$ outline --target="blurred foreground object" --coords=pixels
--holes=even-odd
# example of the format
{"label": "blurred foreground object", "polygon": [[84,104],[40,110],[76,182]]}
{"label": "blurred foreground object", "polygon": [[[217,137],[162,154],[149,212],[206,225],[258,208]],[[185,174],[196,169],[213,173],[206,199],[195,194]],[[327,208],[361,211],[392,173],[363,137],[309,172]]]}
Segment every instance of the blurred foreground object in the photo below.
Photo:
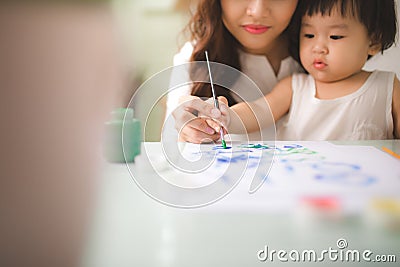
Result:
{"label": "blurred foreground object", "polygon": [[135,156],[139,155],[141,150],[141,124],[139,120],[134,118],[134,110],[131,108],[119,108],[112,111],[112,116],[111,120],[105,123],[105,133],[104,154],[106,159],[110,162],[122,163],[129,162],[134,162]]}
{"label": "blurred foreground object", "polygon": [[103,133],[103,124],[112,105],[120,85],[118,60],[112,15],[106,1],[94,1],[90,4],[81,4],[77,1],[54,4],[47,0],[36,4],[0,3],[0,89],[0,120],[2,124],[0,136],[0,237],[0,266],[61,267],[78,266],[86,236],[86,229],[90,221],[97,183],[96,179],[101,155],[101,141]]}

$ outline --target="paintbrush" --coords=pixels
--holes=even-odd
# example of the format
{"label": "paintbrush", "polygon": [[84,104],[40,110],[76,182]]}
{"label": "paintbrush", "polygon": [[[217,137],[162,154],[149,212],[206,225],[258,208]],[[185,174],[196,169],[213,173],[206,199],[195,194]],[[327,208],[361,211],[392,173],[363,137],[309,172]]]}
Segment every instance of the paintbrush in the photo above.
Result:
{"label": "paintbrush", "polygon": [[[215,91],[214,89],[212,77],[210,67],[208,56],[208,52],[206,50],[205,53],[207,64],[210,80],[210,81],[214,103],[215,108],[220,109],[219,107],[219,103],[216,97]],[[223,130],[221,126],[220,129],[220,136],[223,148],[225,149],[226,147],[226,143],[224,139]]]}

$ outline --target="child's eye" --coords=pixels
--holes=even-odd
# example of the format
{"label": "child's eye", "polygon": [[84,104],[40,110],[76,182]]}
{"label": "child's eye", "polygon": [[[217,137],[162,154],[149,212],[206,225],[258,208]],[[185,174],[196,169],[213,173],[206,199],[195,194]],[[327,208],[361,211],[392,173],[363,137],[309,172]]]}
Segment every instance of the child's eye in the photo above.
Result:
{"label": "child's eye", "polygon": [[304,37],[310,39],[314,37],[314,34],[304,34]]}
{"label": "child's eye", "polygon": [[334,40],[338,40],[344,38],[344,36],[336,35],[331,35],[330,38]]}

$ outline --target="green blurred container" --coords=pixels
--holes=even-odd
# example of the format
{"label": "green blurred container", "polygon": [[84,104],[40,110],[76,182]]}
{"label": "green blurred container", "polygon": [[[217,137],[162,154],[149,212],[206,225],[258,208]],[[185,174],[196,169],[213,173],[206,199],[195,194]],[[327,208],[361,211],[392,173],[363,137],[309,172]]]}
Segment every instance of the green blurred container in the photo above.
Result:
{"label": "green blurred container", "polygon": [[119,108],[111,112],[112,116],[111,120],[105,123],[105,139],[104,154],[107,161],[112,162],[124,163],[127,162],[134,162],[135,156],[139,155],[141,151],[141,126],[140,121],[134,118],[134,111],[130,108]]}

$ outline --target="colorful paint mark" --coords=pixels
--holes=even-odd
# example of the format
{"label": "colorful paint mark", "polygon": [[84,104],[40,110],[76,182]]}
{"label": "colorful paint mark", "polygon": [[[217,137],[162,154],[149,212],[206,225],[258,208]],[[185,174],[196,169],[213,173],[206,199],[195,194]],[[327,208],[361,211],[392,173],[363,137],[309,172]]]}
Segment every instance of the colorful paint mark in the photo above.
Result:
{"label": "colorful paint mark", "polygon": [[333,183],[338,183],[344,185],[356,185],[367,186],[376,182],[377,180],[376,178],[366,174],[362,172],[361,166],[354,164],[343,163],[337,162],[319,162],[321,163],[311,165],[310,168],[317,170],[317,174],[314,175],[315,179],[326,182]]}
{"label": "colorful paint mark", "polygon": [[222,147],[225,149],[227,149],[226,141],[223,139],[221,140],[222,144]]}
{"label": "colorful paint mark", "polygon": [[228,147],[225,143],[225,147],[222,145],[217,145],[212,148],[214,150],[219,150],[224,149],[222,150],[231,149],[233,148],[229,146]]}
{"label": "colorful paint mark", "polygon": [[306,155],[317,154],[317,152],[309,149],[302,146],[293,147],[291,146],[285,146],[282,148],[276,148],[276,154],[277,156],[282,155],[301,154]]}
{"label": "colorful paint mark", "polygon": [[359,165],[340,162],[328,162],[324,156],[320,155],[315,151],[301,145],[295,144],[290,144],[278,147],[273,145],[259,144],[243,144],[239,145],[234,149],[230,147],[225,148],[220,145],[215,146],[209,151],[196,152],[216,161],[216,167],[227,164],[236,164],[242,162],[246,162],[246,168],[253,168],[259,166],[263,157],[268,156],[275,156],[274,161],[282,166],[287,173],[296,174],[303,171],[309,172],[312,171],[313,175],[311,178],[323,183],[332,184],[336,184],[346,186],[367,186],[377,182],[377,178],[364,173]]}
{"label": "colorful paint mark", "polygon": [[283,164],[283,167],[288,174],[293,174],[290,176],[294,176],[303,170],[307,172],[312,171],[313,175],[312,178],[320,182],[332,184],[337,184],[345,186],[368,186],[377,182],[377,178],[364,173],[360,165],[341,162],[334,162],[326,161],[324,157],[318,157],[313,159],[307,158],[294,159],[286,158],[278,160],[278,162]]}
{"label": "colorful paint mark", "polygon": [[242,148],[258,149],[270,149],[270,147],[266,145],[258,144],[252,144],[244,145],[245,144],[238,146]]}
{"label": "colorful paint mark", "polygon": [[239,155],[231,157],[227,157],[222,155],[217,157],[217,161],[219,162],[226,163],[235,163],[241,161],[246,160],[249,158],[246,155],[242,154]]}

